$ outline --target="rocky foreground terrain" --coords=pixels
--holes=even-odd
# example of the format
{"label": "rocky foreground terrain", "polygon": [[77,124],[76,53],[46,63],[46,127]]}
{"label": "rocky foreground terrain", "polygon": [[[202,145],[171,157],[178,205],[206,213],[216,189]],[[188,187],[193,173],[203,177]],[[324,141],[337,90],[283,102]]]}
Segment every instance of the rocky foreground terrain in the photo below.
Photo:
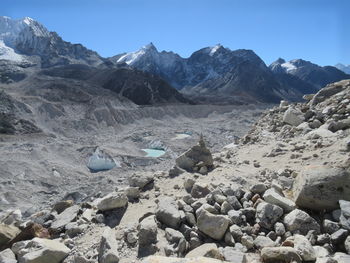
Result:
{"label": "rocky foreground terrain", "polygon": [[306,103],[290,104],[283,100],[279,106],[266,111],[249,132],[240,142],[213,154],[205,144],[206,138],[200,137],[199,143],[177,157],[173,168],[167,171],[139,172],[128,176],[128,185],[124,187],[116,186],[114,191],[79,202],[66,198],[26,217],[16,208],[2,212],[0,222],[0,262],[9,263],[21,262],[42,263],[75,262],[84,263],[91,262],[107,263],[118,262],[169,263],[210,263],[229,262],[236,263],[285,262],[350,263],[350,158],[350,80],[344,80],[327,86],[314,95],[305,95]]}

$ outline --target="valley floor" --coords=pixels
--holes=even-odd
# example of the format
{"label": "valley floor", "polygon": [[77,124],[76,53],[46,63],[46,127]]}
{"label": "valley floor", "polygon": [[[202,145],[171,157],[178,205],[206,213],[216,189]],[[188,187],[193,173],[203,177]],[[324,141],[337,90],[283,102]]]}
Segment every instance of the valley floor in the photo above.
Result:
{"label": "valley floor", "polygon": [[[77,201],[87,200],[92,196],[114,190],[118,186],[124,185],[127,176],[137,171],[146,171],[167,170],[174,165],[174,158],[198,141],[199,135],[203,134],[213,152],[219,151],[226,145],[233,143],[248,131],[264,109],[271,105],[230,106],[194,105],[178,105],[169,107],[147,107],[138,111],[145,111],[146,117],[135,120],[115,128],[104,125],[91,131],[75,131],[71,126],[54,133],[50,132],[30,135],[0,135],[1,154],[0,159],[0,211],[16,207],[29,214],[69,195],[75,195]],[[109,171],[91,173],[86,165],[89,157],[97,147],[111,156],[122,165]],[[166,149],[166,154],[158,158],[146,158],[143,148],[162,148]],[[55,128],[48,121],[47,125],[51,130]],[[180,136],[185,133],[191,136]]]}

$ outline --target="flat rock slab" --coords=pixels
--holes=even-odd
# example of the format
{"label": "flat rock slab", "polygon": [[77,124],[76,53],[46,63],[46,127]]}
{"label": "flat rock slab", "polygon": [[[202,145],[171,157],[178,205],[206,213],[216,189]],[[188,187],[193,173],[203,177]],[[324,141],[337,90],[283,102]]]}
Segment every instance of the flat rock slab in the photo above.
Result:
{"label": "flat rock slab", "polygon": [[54,230],[60,230],[64,228],[65,226],[66,225],[76,219],[77,216],[79,212],[80,208],[77,204],[66,209],[60,214],[58,215],[51,225],[51,227],[50,228]]}

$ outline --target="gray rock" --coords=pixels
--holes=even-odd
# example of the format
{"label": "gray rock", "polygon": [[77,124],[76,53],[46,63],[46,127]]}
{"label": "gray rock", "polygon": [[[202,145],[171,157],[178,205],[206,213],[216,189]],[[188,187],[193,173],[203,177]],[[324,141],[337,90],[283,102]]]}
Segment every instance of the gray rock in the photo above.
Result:
{"label": "gray rock", "polygon": [[238,210],[242,208],[242,206],[240,202],[239,201],[236,196],[228,196],[226,200],[227,200],[227,202],[234,208],[232,209]]}
{"label": "gray rock", "polygon": [[337,230],[339,231],[334,232],[331,236],[331,240],[333,244],[339,244],[344,242],[348,235],[348,230],[342,229]]}
{"label": "gray rock", "polygon": [[297,251],[304,261],[315,261],[316,259],[316,253],[313,247],[310,242],[305,236],[299,235],[294,235],[294,236],[287,238],[286,241],[292,242],[294,245],[294,249]]}
{"label": "gray rock", "polygon": [[299,174],[295,180],[293,187],[293,193],[295,202],[298,206],[319,211],[337,209],[339,200],[350,200],[350,172],[340,168],[332,168],[321,166],[319,167],[310,167]]}
{"label": "gray rock", "polygon": [[223,260],[224,258],[220,251],[218,249],[216,244],[214,243],[206,243],[196,248],[188,253],[187,254],[185,257],[188,258],[192,258],[205,257],[212,258],[220,260]]}
{"label": "gray rock", "polygon": [[331,234],[335,232],[340,229],[340,227],[338,223],[331,221],[327,219],[326,218],[323,222],[323,228],[324,232],[329,233],[327,234]]}
{"label": "gray rock", "polygon": [[165,231],[165,236],[168,242],[175,245],[174,249],[178,254],[179,255],[183,255],[185,252],[188,246],[184,236],[182,233],[176,230],[170,228],[166,228]]}
{"label": "gray rock", "polygon": [[19,262],[24,263],[59,263],[63,261],[63,259],[67,257],[70,252],[70,249],[61,243],[56,240],[52,240],[39,238],[35,238],[27,241],[21,241],[16,243],[12,245],[12,250],[17,256]]}
{"label": "gray rock", "polygon": [[139,199],[140,195],[140,191],[138,187],[128,187],[126,188],[125,189],[125,193],[128,199],[132,200]]}
{"label": "gray rock", "polygon": [[244,223],[245,221],[245,217],[242,212],[241,210],[230,210],[228,213],[228,217],[229,217],[233,224],[240,225]]}
{"label": "gray rock", "polygon": [[197,223],[198,229],[210,237],[216,240],[221,240],[224,236],[227,229],[229,225],[230,221],[226,216],[220,215],[215,215],[206,211],[207,210],[203,210],[197,219]]}
{"label": "gray rock", "polygon": [[125,207],[128,203],[128,199],[124,192],[113,192],[97,200],[97,205],[96,205],[98,210],[103,211],[111,210],[113,209]]}
{"label": "gray rock", "polygon": [[60,231],[65,228],[66,225],[76,219],[78,214],[80,210],[80,208],[78,205],[74,205],[65,209],[63,212],[58,215],[52,223],[50,228],[56,231]]}
{"label": "gray rock", "polygon": [[225,260],[229,262],[236,263],[243,263],[244,261],[244,256],[245,254],[241,252],[237,251],[234,248],[227,246],[223,249],[222,248],[222,253],[224,257]]}
{"label": "gray rock", "polygon": [[258,224],[267,229],[271,229],[277,221],[283,214],[283,210],[281,207],[271,204],[263,202],[257,206],[256,213],[256,217]]}
{"label": "gray rock", "polygon": [[2,224],[0,224],[0,249],[10,241],[14,238],[21,232],[20,229],[12,225]]}
{"label": "gray rock", "polygon": [[316,258],[327,257],[331,254],[330,253],[326,248],[319,246],[313,246],[313,248],[315,252]]}
{"label": "gray rock", "polygon": [[161,198],[158,204],[156,211],[156,216],[159,221],[169,227],[176,229],[178,228],[181,222],[181,216],[176,202],[173,198],[169,197],[165,197]]}
{"label": "gray rock", "polygon": [[344,253],[336,252],[338,253],[335,253],[333,257],[337,262],[338,263],[346,263],[350,262],[350,255],[348,255]]}
{"label": "gray rock", "polygon": [[207,184],[197,182],[197,183],[194,184],[191,191],[191,196],[195,198],[202,198],[208,195],[210,192],[209,188]]}
{"label": "gray rock", "polygon": [[328,257],[320,257],[319,259],[318,257],[315,263],[338,263],[338,261],[332,258]]}
{"label": "gray rock", "polygon": [[295,249],[291,247],[266,247],[261,250],[261,256],[264,262],[268,263],[287,262],[285,263],[290,262],[301,263],[302,261],[301,257]]}
{"label": "gray rock", "polygon": [[221,206],[220,212],[222,213],[220,214],[226,214],[231,210],[234,208],[226,201],[224,201]]}
{"label": "gray rock", "polygon": [[277,222],[276,222],[274,226],[274,229],[277,235],[279,236],[283,236],[285,234],[286,230],[283,223]]}
{"label": "gray rock", "polygon": [[342,227],[348,230],[350,230],[350,202],[348,201],[343,200],[339,200],[340,209],[341,211],[339,219],[339,221]]}
{"label": "gray rock", "polygon": [[345,241],[344,244],[345,249],[348,255],[349,254],[350,256],[350,236],[348,236]]}
{"label": "gray rock", "polygon": [[295,209],[284,217],[284,225],[286,226],[287,230],[292,232],[292,233],[296,232],[300,232],[301,234],[306,235],[310,230],[314,230],[317,232],[315,233],[320,233],[320,226],[315,219],[314,219],[305,212],[301,210],[297,209]]}
{"label": "gray rock", "polygon": [[139,233],[138,235],[139,239],[139,244],[141,247],[146,246],[148,246],[157,242],[157,237],[158,229],[157,224],[155,220],[155,216],[153,215],[145,218],[141,221],[138,227]]}
{"label": "gray rock", "polygon": [[70,223],[69,223],[65,226],[66,232],[66,234],[71,238],[76,236],[82,233],[83,233],[84,230],[83,225],[78,225],[78,223],[74,222]]}
{"label": "gray rock", "polygon": [[262,194],[267,190],[267,186],[263,183],[259,183],[254,185],[250,188],[250,190],[251,192],[255,194]]}
{"label": "gray rock", "polygon": [[232,235],[228,230],[225,234],[224,239],[225,243],[228,245],[233,246],[235,245],[235,241]]}
{"label": "gray rock", "polygon": [[295,202],[287,198],[286,198],[276,191],[276,190],[272,188],[270,189],[269,189],[264,193],[263,198],[265,201],[271,204],[276,205],[280,207],[284,210],[285,213],[287,213],[295,209],[296,207]]}
{"label": "gray rock", "polygon": [[244,246],[249,250],[253,248],[254,246],[254,240],[251,236],[245,235],[244,234],[241,238],[241,242],[243,246]]}
{"label": "gray rock", "polygon": [[202,166],[211,167],[213,164],[213,159],[211,153],[207,147],[206,148],[204,141],[202,136],[198,144],[192,147],[187,151],[179,156],[176,160],[176,165],[181,168],[191,172],[198,163],[202,163]]}
{"label": "gray rock", "polygon": [[132,187],[138,187],[141,189],[142,189],[147,185],[152,182],[153,182],[153,174],[151,173],[137,173],[132,175],[128,178],[129,184]]}
{"label": "gray rock", "polygon": [[243,235],[243,233],[241,229],[238,225],[233,225],[231,226],[230,226],[229,230],[235,241],[236,242],[241,242],[241,239]]}
{"label": "gray rock", "polygon": [[98,261],[100,263],[118,263],[119,261],[118,248],[118,244],[114,230],[108,227],[106,227],[103,232],[101,239],[99,248]]}
{"label": "gray rock", "polygon": [[186,191],[190,193],[194,184],[195,184],[195,180],[192,178],[186,178],[184,182],[184,187]]}
{"label": "gray rock", "polygon": [[266,247],[275,247],[276,245],[274,241],[267,237],[263,236],[257,236],[254,241],[254,246],[259,249]]}
{"label": "gray rock", "polygon": [[289,106],[287,110],[285,112],[283,116],[283,122],[293,126],[297,126],[304,122],[304,118],[303,113],[299,110],[291,106]]}
{"label": "gray rock", "polygon": [[17,263],[17,261],[15,255],[12,251],[11,249],[6,249],[0,252],[0,263]]}

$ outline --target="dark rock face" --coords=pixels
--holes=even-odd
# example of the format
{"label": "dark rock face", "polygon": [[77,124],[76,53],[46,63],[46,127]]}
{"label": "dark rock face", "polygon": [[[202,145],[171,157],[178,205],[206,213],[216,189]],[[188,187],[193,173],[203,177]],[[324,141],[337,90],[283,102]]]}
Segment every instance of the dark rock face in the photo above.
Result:
{"label": "dark rock face", "polygon": [[30,113],[30,109],[26,107],[26,105],[14,99],[3,91],[1,91],[0,94],[0,134],[22,134],[37,133],[41,131],[35,124],[28,120],[23,119],[19,116],[19,112],[23,111],[29,113]]}
{"label": "dark rock face", "polygon": [[[148,105],[164,103],[191,103],[191,101],[186,98],[162,79],[153,75],[140,71],[129,68],[107,69],[89,67],[85,65],[66,65],[68,66],[57,67],[44,70],[40,73],[41,75],[78,80],[87,84],[97,86],[114,92],[126,98],[139,105]],[[77,99],[85,98],[79,94],[76,95]],[[58,83],[49,85],[58,85]]]}
{"label": "dark rock face", "polygon": [[285,73],[297,77],[304,82],[303,87],[307,87],[306,84],[312,85],[317,90],[327,85],[327,84],[341,80],[350,78],[350,76],[342,71],[334,67],[330,66],[326,66],[322,67],[305,60],[299,59],[292,60],[286,63],[283,59],[279,59],[272,63],[269,67],[273,72],[278,74]]}

